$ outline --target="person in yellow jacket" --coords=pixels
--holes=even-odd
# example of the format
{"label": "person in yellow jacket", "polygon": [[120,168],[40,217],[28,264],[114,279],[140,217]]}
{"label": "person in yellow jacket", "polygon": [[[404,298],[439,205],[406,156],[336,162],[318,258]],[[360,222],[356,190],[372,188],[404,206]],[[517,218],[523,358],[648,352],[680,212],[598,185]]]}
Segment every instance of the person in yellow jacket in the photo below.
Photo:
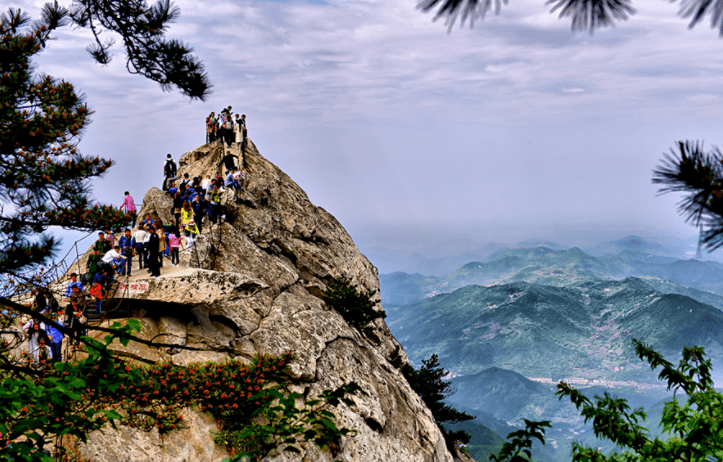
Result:
{"label": "person in yellow jacket", "polygon": [[181,220],[184,227],[188,225],[189,221],[193,220],[194,211],[188,202],[185,202],[181,210]]}
{"label": "person in yellow jacket", "polygon": [[193,246],[195,239],[199,234],[198,228],[194,220],[192,218],[185,226],[185,234],[188,240],[187,250]]}

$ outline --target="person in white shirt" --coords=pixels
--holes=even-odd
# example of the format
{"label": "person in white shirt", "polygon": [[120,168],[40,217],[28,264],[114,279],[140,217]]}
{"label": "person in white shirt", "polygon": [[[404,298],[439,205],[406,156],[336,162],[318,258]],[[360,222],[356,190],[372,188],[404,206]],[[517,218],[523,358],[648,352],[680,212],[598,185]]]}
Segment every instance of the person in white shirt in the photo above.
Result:
{"label": "person in white shirt", "polygon": [[101,259],[103,266],[113,265],[113,261],[119,259],[126,259],[126,257],[120,253],[120,246],[115,244],[114,248],[105,253],[105,254]]}
{"label": "person in white shirt", "polygon": [[136,244],[136,252],[139,258],[139,269],[142,269],[147,262],[145,260],[145,242],[147,238],[147,233],[143,225],[140,223],[138,229],[134,235]]}

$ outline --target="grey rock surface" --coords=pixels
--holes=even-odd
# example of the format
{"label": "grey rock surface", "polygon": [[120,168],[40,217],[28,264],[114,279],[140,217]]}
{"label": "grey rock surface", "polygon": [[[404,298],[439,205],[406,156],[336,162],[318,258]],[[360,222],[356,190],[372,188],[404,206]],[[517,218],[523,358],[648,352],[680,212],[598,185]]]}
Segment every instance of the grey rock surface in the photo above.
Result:
{"label": "grey rock surface", "polygon": [[[339,313],[326,307],[320,296],[330,279],[344,275],[364,291],[380,291],[376,268],[361,254],[341,224],[321,207],[314,206],[302,189],[284,173],[260,155],[252,142],[240,158],[247,178],[246,187],[233,199],[228,191],[224,200],[228,222],[212,226],[207,223],[192,249],[183,253],[179,267],[171,267],[167,260],[159,278],[147,278],[145,271],[136,271],[115,294],[113,302],[143,321],[142,337],[189,348],[152,348],[136,345],[114,346],[129,356],[151,360],[168,359],[180,364],[236,358],[247,359],[258,353],[280,354],[292,351],[297,355],[290,372],[294,387],[314,393],[355,380],[369,396],[354,398],[355,406],[337,408],[338,424],[354,429],[357,434],[343,438],[340,457],[345,461],[449,462],[453,460],[428,409],[389,360],[396,353],[406,362],[406,355],[381,318],[376,320],[362,332],[348,325]],[[225,448],[213,446],[208,417],[189,409],[187,421],[199,422],[161,442],[157,434],[128,429],[93,434],[83,455],[97,461],[143,460],[147,461],[222,460]],[[206,145],[181,156],[178,173],[192,176],[223,174],[216,166],[222,155],[222,147]],[[141,217],[147,213],[166,222],[171,222],[171,199],[155,187],[144,198]],[[279,461],[332,461],[332,455],[308,444],[300,456],[284,455]]]}

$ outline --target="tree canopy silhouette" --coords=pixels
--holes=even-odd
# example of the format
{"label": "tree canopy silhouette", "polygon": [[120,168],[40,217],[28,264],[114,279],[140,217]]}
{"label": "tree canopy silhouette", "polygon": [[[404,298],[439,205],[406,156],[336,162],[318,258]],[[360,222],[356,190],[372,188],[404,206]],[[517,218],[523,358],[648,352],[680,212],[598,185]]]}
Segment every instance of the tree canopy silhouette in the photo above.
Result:
{"label": "tree canopy silhouette", "polygon": [[[591,34],[597,29],[615,25],[615,23],[627,19],[636,12],[630,0],[546,0],[545,4],[552,5],[551,13],[559,11],[559,18],[571,18],[571,27],[573,31],[579,31],[588,30]],[[494,5],[495,14],[499,14],[503,3],[507,4],[509,0],[460,0],[420,0],[417,7],[426,13],[432,10],[437,9],[434,19],[444,18],[450,32],[459,18],[462,27],[468,19],[471,28],[475,20],[484,18]],[[711,18],[711,28],[719,28],[719,35],[723,37],[723,0],[681,0],[679,15],[684,18],[690,18],[689,28],[693,27],[707,16]]]}
{"label": "tree canopy silhouette", "polygon": [[676,148],[671,148],[670,153],[664,155],[663,163],[653,171],[653,183],[664,185],[660,193],[677,192],[687,193],[679,205],[679,211],[685,216],[687,221],[701,228],[700,242],[703,247],[713,250],[723,247],[723,153],[715,146],[706,153],[702,142],[680,141]]}

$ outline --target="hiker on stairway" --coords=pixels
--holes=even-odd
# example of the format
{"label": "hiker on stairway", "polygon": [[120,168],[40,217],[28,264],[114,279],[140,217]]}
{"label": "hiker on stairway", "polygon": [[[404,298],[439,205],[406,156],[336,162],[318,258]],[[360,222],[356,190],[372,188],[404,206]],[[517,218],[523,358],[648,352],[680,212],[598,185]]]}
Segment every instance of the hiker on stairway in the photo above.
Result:
{"label": "hiker on stairway", "polygon": [[217,167],[221,166],[222,164],[225,165],[226,169],[226,174],[228,174],[232,169],[236,167],[235,163],[233,159],[234,158],[238,159],[238,156],[234,155],[227,151],[227,153],[221,160],[217,165]]}
{"label": "hiker on stairway", "polygon": [[163,269],[163,258],[169,254],[167,234],[166,236],[162,223],[159,223],[157,230],[157,232],[159,239],[159,251],[158,255],[159,267]]}
{"label": "hiker on stairway", "polygon": [[109,267],[115,268],[115,261],[121,259],[121,264],[125,264],[122,261],[126,259],[126,257],[120,253],[120,246],[115,244],[114,248],[109,251],[101,258],[100,262],[101,262],[100,266],[101,270],[105,270]]}
{"label": "hiker on stairway", "polygon": [[173,267],[177,267],[179,263],[179,249],[182,245],[181,238],[177,230],[173,229],[168,235],[170,251],[171,262]]}
{"label": "hiker on stairway", "polygon": [[173,201],[173,213],[175,220],[176,226],[180,226],[181,211],[183,207],[183,199],[180,191],[177,191],[174,196]]}
{"label": "hiker on stairway", "polygon": [[228,114],[224,123],[226,131],[226,137],[225,142],[229,148],[234,141],[235,134],[234,127],[234,123],[232,119],[230,114]]}
{"label": "hiker on stairway", "polygon": [[193,219],[194,213],[194,212],[189,202],[184,202],[183,208],[181,210],[181,220],[184,227],[188,224],[189,221]]}
{"label": "hiker on stairway", "polygon": [[[45,327],[46,332],[49,338],[52,360],[55,362],[62,362],[62,342],[64,337],[63,333],[51,324],[46,324]],[[48,317],[53,321],[59,324],[63,323],[58,318],[58,313],[52,311]]]}
{"label": "hiker on stairway", "polygon": [[241,188],[239,181],[235,179],[235,175],[237,172],[237,170],[234,166],[227,175],[224,182],[224,186],[233,189],[237,190]]}
{"label": "hiker on stairway", "polygon": [[218,180],[214,180],[209,196],[210,207],[209,216],[211,223],[216,224],[217,216],[221,200],[221,194],[222,194]]}
{"label": "hiker on stairway", "polygon": [[65,298],[68,299],[70,298],[73,292],[73,287],[74,287],[78,288],[81,292],[84,288],[83,283],[77,280],[77,273],[73,273],[70,275],[71,279],[68,284],[67,287],[65,294]]}
{"label": "hiker on stairway", "polygon": [[90,295],[96,300],[95,307],[96,305],[96,314],[102,314],[102,308],[103,290],[102,286],[99,282],[95,282],[89,291]]}
{"label": "hiker on stairway", "polygon": [[105,233],[101,231],[98,234],[99,238],[94,244],[94,249],[98,249],[102,255],[112,248],[111,244],[105,237]]}
{"label": "hiker on stairway", "polygon": [[22,327],[26,331],[26,335],[28,338],[28,352],[31,358],[32,367],[37,368],[40,366],[40,361],[41,351],[50,343],[45,328],[45,324],[35,319],[32,319]]}
{"label": "hiker on stairway", "polygon": [[202,230],[202,222],[207,210],[208,204],[202,194],[198,194],[195,201],[192,204],[192,206],[194,213],[193,219],[198,227],[200,233]]}
{"label": "hiker on stairway", "polygon": [[187,249],[190,249],[194,245],[195,239],[199,234],[199,230],[194,220],[192,218],[184,228],[185,232],[185,236],[186,236],[188,240],[188,244]]}
{"label": "hiker on stairway", "polygon": [[88,258],[86,262],[86,271],[85,278],[86,282],[92,281],[94,277],[99,271],[100,261],[102,257],[98,248],[94,248],[92,254]]}
{"label": "hiker on stairway", "polygon": [[66,308],[65,319],[66,326],[73,331],[71,339],[75,350],[80,345],[80,341],[79,337],[86,334],[85,325],[86,319],[83,312],[84,308],[75,300],[71,300],[70,305]]}

